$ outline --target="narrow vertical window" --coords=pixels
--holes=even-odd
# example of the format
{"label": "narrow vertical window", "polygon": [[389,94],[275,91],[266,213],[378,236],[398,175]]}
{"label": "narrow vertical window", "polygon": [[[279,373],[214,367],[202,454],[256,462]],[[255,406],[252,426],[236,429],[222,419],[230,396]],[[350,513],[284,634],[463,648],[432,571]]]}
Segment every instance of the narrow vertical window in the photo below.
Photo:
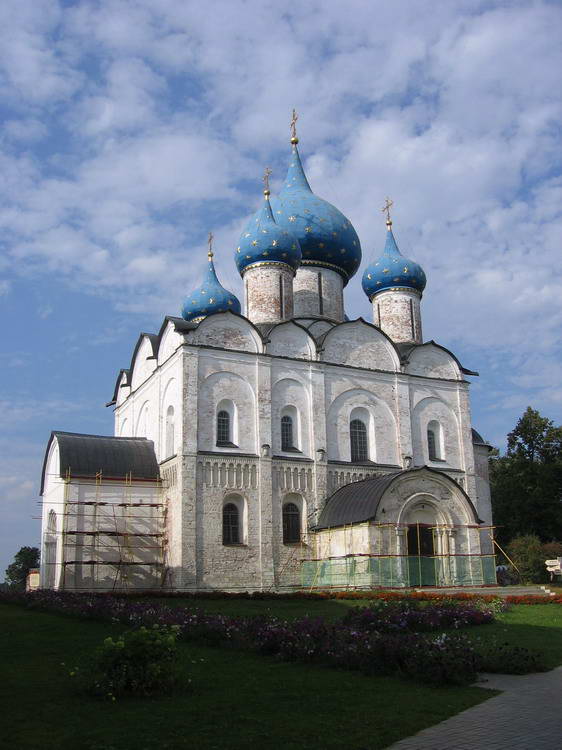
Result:
{"label": "narrow vertical window", "polygon": [[300,525],[301,525],[299,508],[293,503],[288,503],[284,505],[282,514],[283,524],[283,543],[285,544],[296,543],[300,541],[301,531]]}
{"label": "narrow vertical window", "polygon": [[227,503],[223,509],[223,545],[240,544],[240,531],[239,524],[240,516],[238,507],[232,503]]}
{"label": "narrow vertical window", "polygon": [[415,324],[414,313],[413,300],[411,299],[409,300],[410,308],[410,318],[411,324],[412,338],[414,341],[416,337],[415,332]]}
{"label": "narrow vertical window", "polygon": [[378,324],[379,329],[381,326],[381,318],[380,305],[381,304],[377,303],[377,308]]}
{"label": "narrow vertical window", "polygon": [[279,277],[279,289],[280,311],[280,318],[283,319],[285,318],[284,309],[284,296],[283,281],[283,277],[281,274]]}
{"label": "narrow vertical window", "polygon": [[355,419],[350,422],[350,435],[351,457],[351,462],[360,462],[368,460],[368,450],[367,429],[365,424],[360,419]]}
{"label": "narrow vertical window", "polygon": [[439,461],[444,459],[443,453],[442,436],[442,428],[438,421],[433,420],[428,424],[427,433],[428,456],[430,460]]}
{"label": "narrow vertical window", "polygon": [[217,434],[216,445],[218,446],[228,444],[231,442],[230,417],[229,412],[222,410],[217,413]]}
{"label": "narrow vertical window", "polygon": [[323,298],[323,293],[322,276],[321,272],[318,272],[318,286],[319,308],[319,315],[323,315],[324,311]]}
{"label": "narrow vertical window", "polygon": [[294,449],[293,436],[293,421],[291,417],[286,415],[281,418],[281,447],[282,451],[289,451]]}
{"label": "narrow vertical window", "polygon": [[175,436],[174,411],[173,406],[169,406],[166,413],[165,449],[166,458],[174,455],[175,449]]}

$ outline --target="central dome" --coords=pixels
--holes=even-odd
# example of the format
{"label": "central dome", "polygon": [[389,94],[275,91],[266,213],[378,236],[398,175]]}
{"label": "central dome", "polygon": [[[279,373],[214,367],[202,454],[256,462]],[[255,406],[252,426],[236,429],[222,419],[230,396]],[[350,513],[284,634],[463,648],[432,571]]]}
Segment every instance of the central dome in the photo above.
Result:
{"label": "central dome", "polygon": [[271,204],[275,220],[278,225],[287,230],[298,240],[302,253],[302,265],[322,266],[336,271],[344,278],[344,285],[356,272],[361,262],[361,245],[357,234],[350,221],[334,206],[314,194],[311,189],[303,169],[296,143],[293,143],[290,163],[285,183],[278,197],[272,199]]}

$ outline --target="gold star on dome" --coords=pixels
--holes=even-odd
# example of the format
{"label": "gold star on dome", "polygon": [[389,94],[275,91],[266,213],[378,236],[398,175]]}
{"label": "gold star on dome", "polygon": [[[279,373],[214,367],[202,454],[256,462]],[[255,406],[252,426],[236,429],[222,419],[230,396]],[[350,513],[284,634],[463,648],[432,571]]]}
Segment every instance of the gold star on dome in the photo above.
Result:
{"label": "gold star on dome", "polygon": [[296,216],[292,215],[288,217],[290,222],[294,222],[296,220]]}
{"label": "gold star on dome", "polygon": [[286,258],[287,257],[287,253],[285,252],[283,252],[282,255],[282,257]]}
{"label": "gold star on dome", "polygon": [[339,236],[338,235],[338,233],[334,231],[333,233],[332,231],[332,236],[335,237]]}
{"label": "gold star on dome", "polygon": [[282,211],[281,210],[277,210],[276,213],[278,214],[282,214]]}
{"label": "gold star on dome", "polygon": [[257,246],[258,242],[257,240],[253,240],[251,244],[253,245],[251,246]]}
{"label": "gold star on dome", "polygon": [[353,240],[353,245],[356,245],[357,244],[356,240]]}
{"label": "gold star on dome", "polygon": [[268,256],[269,254],[269,252],[267,251],[265,251],[261,254],[264,256]]}
{"label": "gold star on dome", "polygon": [[207,293],[206,290],[202,289],[201,292],[201,294],[205,294]]}
{"label": "gold star on dome", "polygon": [[277,244],[277,240],[273,240],[272,243],[272,247],[273,247],[277,246],[278,242]]}
{"label": "gold star on dome", "polygon": [[340,251],[341,254],[345,254],[347,252],[346,248],[341,248]]}
{"label": "gold star on dome", "polygon": [[389,269],[388,268],[384,268],[386,269],[383,269],[383,273],[389,273]]}
{"label": "gold star on dome", "polygon": [[310,226],[305,226],[305,232],[310,233],[312,231],[312,227]]}
{"label": "gold star on dome", "polygon": [[239,245],[236,250],[237,253],[240,253],[241,249]]}
{"label": "gold star on dome", "polygon": [[318,247],[322,249],[323,247],[324,249],[325,244],[321,242],[321,243],[318,244]]}
{"label": "gold star on dome", "polygon": [[247,259],[251,259],[251,256],[250,255],[246,255],[245,258]]}
{"label": "gold star on dome", "polygon": [[367,273],[367,277],[370,281],[372,279],[372,275],[369,273],[368,275]]}
{"label": "gold star on dome", "polygon": [[264,229],[262,229],[262,233],[267,234],[268,232],[268,230]]}
{"label": "gold star on dome", "polygon": [[382,283],[380,280],[376,282],[377,285],[381,285]]}
{"label": "gold star on dome", "polygon": [[215,300],[213,300],[215,299],[211,297],[210,299],[209,297],[209,303],[212,304],[213,304]]}
{"label": "gold star on dome", "polygon": [[405,266],[403,270],[403,273],[408,273],[408,269],[409,270],[407,266]]}
{"label": "gold star on dome", "polygon": [[250,236],[250,233],[246,233],[245,236],[246,238]]}
{"label": "gold star on dome", "polygon": [[228,305],[231,305],[229,306],[233,305],[233,300],[231,299],[228,300]]}
{"label": "gold star on dome", "polygon": [[294,251],[295,249],[296,251],[297,247],[296,243],[293,243],[292,246],[291,246]]}
{"label": "gold star on dome", "polygon": [[401,278],[397,277],[393,279],[394,282],[398,282],[401,280],[399,279]]}
{"label": "gold star on dome", "polygon": [[195,300],[191,300],[191,304],[196,304],[196,301]]}
{"label": "gold star on dome", "polygon": [[304,213],[305,213],[309,214],[310,212],[310,210],[308,209],[304,209]]}

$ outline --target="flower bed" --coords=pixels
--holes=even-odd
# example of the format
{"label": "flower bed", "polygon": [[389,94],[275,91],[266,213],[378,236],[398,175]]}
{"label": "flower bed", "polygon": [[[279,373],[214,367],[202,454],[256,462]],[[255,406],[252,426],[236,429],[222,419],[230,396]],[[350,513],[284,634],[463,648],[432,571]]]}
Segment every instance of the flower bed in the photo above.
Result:
{"label": "flower bed", "polygon": [[[163,604],[104,594],[83,594],[42,590],[31,593],[0,592],[0,601],[19,603],[33,609],[44,610],[92,619],[107,620],[135,628],[146,626],[177,626],[182,639],[214,646],[249,649],[287,661],[310,662],[361,671],[367,674],[394,674],[433,684],[467,684],[474,681],[481,659],[467,635],[442,633],[436,636],[435,632],[444,628],[456,628],[493,622],[495,613],[506,606],[504,601],[496,597],[487,603],[482,597],[469,602],[456,600],[452,597],[421,601],[415,597],[380,597],[368,607],[352,610],[337,623],[328,623],[322,618],[304,618],[289,622],[272,616],[234,617],[181,607],[170,608]],[[527,662],[536,666],[541,660],[533,655]]]}

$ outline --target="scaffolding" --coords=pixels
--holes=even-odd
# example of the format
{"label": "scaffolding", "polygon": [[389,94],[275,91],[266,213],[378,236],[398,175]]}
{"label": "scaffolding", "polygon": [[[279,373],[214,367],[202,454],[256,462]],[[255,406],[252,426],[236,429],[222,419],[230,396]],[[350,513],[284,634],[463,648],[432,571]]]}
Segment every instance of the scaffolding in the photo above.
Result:
{"label": "scaffolding", "polygon": [[168,577],[167,503],[161,478],[150,481],[134,480],[130,473],[123,479],[104,479],[101,471],[96,474],[95,479],[73,478],[69,470],[64,478],[64,491],[61,512],[56,512],[61,521],[56,533],[59,549],[58,559],[47,564],[60,566],[58,588],[62,590],[124,591],[136,589],[156,589],[165,587]]}
{"label": "scaffolding", "polygon": [[[496,585],[496,561],[493,550],[489,553],[481,553],[482,545],[478,544],[478,552],[460,552],[450,548],[450,537],[465,530],[465,546],[471,547],[470,534],[475,532],[493,541],[493,527],[471,526],[457,527],[417,523],[408,525],[392,524],[373,524],[363,525],[375,538],[370,537],[367,548],[374,551],[365,552],[357,551],[354,547],[360,546],[353,539],[353,526],[324,530],[317,538],[316,553],[313,559],[300,559],[301,588],[358,589],[381,588],[452,587],[473,587]],[[331,554],[335,546],[342,551],[338,554]],[[337,533],[337,540],[332,539]],[[423,539],[428,540],[424,546]]]}

